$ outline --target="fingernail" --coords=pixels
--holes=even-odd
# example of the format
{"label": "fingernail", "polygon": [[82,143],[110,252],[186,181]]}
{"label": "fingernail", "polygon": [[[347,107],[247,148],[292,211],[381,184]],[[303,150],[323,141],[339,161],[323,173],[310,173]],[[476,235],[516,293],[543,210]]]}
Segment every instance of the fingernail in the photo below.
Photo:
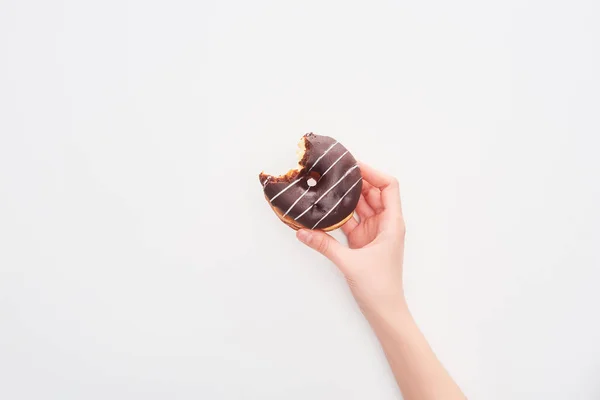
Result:
{"label": "fingernail", "polygon": [[311,235],[311,233],[307,230],[302,229],[297,231],[297,237],[300,241],[304,243],[308,243],[310,239]]}

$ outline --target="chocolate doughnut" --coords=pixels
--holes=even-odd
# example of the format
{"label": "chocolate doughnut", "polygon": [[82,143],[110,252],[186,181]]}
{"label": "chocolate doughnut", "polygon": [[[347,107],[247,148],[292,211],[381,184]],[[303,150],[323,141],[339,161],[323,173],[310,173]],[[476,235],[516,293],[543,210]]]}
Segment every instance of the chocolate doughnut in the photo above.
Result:
{"label": "chocolate doughnut", "polygon": [[356,160],[344,146],[331,137],[308,133],[302,137],[299,144],[300,150],[298,168],[280,176],[273,176],[261,172],[258,179],[263,187],[264,194],[270,205],[280,219],[294,229],[307,228],[327,231],[338,228],[351,218],[359,200],[362,187],[362,176]]}

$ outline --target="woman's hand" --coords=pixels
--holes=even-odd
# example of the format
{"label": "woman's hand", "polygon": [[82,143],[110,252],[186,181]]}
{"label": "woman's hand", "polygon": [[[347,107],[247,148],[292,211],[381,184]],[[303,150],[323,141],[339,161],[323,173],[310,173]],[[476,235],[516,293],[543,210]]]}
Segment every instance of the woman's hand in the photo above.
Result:
{"label": "woman's hand", "polygon": [[402,215],[399,188],[397,180],[360,163],[363,180],[363,189],[356,211],[360,220],[351,219],[341,227],[348,239],[349,248],[344,246],[322,231],[301,230],[296,233],[299,239],[334,262],[345,276],[356,300],[378,338],[405,400],[464,400],[465,396],[438,360],[411,316],[404,298],[402,278],[405,227]]}
{"label": "woman's hand", "polygon": [[301,230],[297,232],[298,239],[327,257],[336,264],[345,277],[356,300],[365,315],[377,314],[396,311],[398,307],[405,307],[402,279],[402,273],[405,227],[402,215],[399,187],[396,179],[373,169],[364,163],[360,163],[360,168],[363,178],[363,188],[356,210],[359,220],[352,218],[341,227],[347,237],[349,247],[345,247],[329,235],[321,231]]}

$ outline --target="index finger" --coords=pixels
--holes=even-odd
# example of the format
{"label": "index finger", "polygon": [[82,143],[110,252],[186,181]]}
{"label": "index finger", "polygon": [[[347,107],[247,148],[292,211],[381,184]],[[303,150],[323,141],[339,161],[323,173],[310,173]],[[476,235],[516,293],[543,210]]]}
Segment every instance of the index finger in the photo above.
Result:
{"label": "index finger", "polygon": [[401,203],[399,189],[399,185],[397,179],[391,176],[376,170],[363,162],[359,162],[359,166],[363,179],[381,191],[381,197],[385,210],[384,212],[395,214],[402,215]]}
{"label": "index finger", "polygon": [[363,162],[358,161],[360,171],[364,179],[373,186],[377,187],[381,190],[390,185],[394,178],[386,174],[376,170]]}

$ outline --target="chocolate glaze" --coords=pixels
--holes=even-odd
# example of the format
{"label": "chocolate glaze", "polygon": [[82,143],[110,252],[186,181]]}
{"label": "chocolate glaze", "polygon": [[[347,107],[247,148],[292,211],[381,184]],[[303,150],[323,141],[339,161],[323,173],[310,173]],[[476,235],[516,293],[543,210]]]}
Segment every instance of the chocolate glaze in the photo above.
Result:
{"label": "chocolate glaze", "polygon": [[[350,152],[341,144],[331,137],[309,133],[304,136],[305,146],[305,152],[300,164],[302,168],[298,172],[294,171],[284,176],[277,177],[261,173],[259,179],[264,188],[265,195],[272,205],[277,208],[303,226],[310,229],[321,229],[332,226],[340,222],[354,211],[358,202],[362,187],[362,180],[360,170],[357,166],[357,162]],[[317,177],[317,184],[310,188],[307,181],[312,177]]]}

